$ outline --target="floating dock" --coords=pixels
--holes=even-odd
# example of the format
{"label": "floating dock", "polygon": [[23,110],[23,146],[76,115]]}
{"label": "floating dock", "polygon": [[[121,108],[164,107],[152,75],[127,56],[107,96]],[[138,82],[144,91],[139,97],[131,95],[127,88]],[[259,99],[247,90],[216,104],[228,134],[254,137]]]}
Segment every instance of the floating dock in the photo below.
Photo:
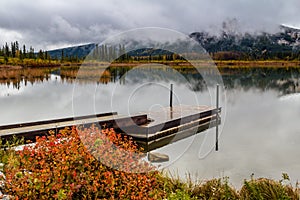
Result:
{"label": "floating dock", "polygon": [[106,127],[118,129],[116,121],[119,125],[128,126],[132,126],[133,124],[138,125],[142,125],[147,123],[147,115],[139,115],[128,117],[118,115],[116,112],[111,112],[109,113],[105,113],[93,115],[89,115],[77,117],[73,117],[41,121],[25,123],[8,125],[0,126],[0,136],[2,140],[8,140],[14,137],[14,136],[19,137],[24,137],[25,140],[35,141],[36,136],[41,136],[49,134],[49,131],[53,131],[57,133],[61,130],[67,127],[71,128],[73,126],[89,126],[92,124],[97,124],[101,126],[106,126]]}
{"label": "floating dock", "polygon": [[102,127],[113,128],[118,132],[132,137],[136,141],[138,145],[142,146],[147,152],[196,134],[206,129],[219,125],[221,122],[220,118],[221,108],[215,108],[207,106],[191,106],[181,105],[179,106],[167,107],[146,113],[142,113],[132,116],[125,116],[119,115],[115,112],[99,114],[50,120],[26,123],[0,126],[0,136],[2,140],[10,140],[13,136],[20,137],[24,137],[25,140],[32,140],[34,143],[36,136],[47,135],[51,129],[57,133],[66,127],[78,126],[82,126],[86,127],[95,124]]}
{"label": "floating dock", "polygon": [[129,135],[141,146],[146,150],[144,151],[150,151],[180,140],[189,137],[209,128],[215,127],[221,123],[221,121],[219,117],[221,112],[221,108],[214,108],[207,106],[194,106],[180,105],[182,106],[167,107],[154,111],[147,113],[149,123],[143,125],[130,127],[124,127],[122,132],[126,132]]}

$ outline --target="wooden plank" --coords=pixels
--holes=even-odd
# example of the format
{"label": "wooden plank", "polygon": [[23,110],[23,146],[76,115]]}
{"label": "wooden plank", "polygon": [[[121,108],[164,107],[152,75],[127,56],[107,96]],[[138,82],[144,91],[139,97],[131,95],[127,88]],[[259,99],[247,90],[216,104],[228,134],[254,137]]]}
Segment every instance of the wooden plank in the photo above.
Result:
{"label": "wooden plank", "polygon": [[34,122],[22,123],[17,124],[5,125],[0,126],[0,130],[10,129],[22,127],[25,127],[39,125],[48,124],[64,122],[69,121],[76,120],[80,120],[87,119],[95,117],[103,117],[108,116],[117,115],[117,112],[107,112],[109,113],[104,113],[92,115],[81,116],[77,117],[71,117],[58,119],[46,120]]}
{"label": "wooden plank", "polygon": [[[142,152],[149,152],[151,151],[176,142],[189,137],[200,133],[210,128],[212,128],[216,126],[216,121],[214,118],[212,121],[208,121],[204,123],[202,123],[196,126],[191,127],[187,129],[177,132],[158,138],[154,140],[148,141],[136,140],[137,144],[141,147],[143,147],[144,151]],[[218,123],[221,124],[221,122],[219,119]]]}
{"label": "wooden plank", "polygon": [[[0,127],[0,137],[5,140],[10,140],[15,135],[19,137],[23,137],[27,140],[35,141],[36,136],[47,135],[51,129],[57,133],[64,128],[75,126],[88,127],[94,124],[101,128],[114,128],[118,132],[132,137],[135,141],[151,150],[155,149],[175,141],[183,139],[208,128],[212,125],[221,122],[216,122],[216,115],[221,112],[221,108],[214,108],[206,106],[181,106],[169,107],[156,111],[145,114],[141,114],[133,116],[119,116],[115,112],[84,116],[73,118],[67,118],[43,121],[9,125]],[[151,122],[149,123],[148,115],[151,117]]]}
{"label": "wooden plank", "polygon": [[152,137],[150,136],[157,133],[157,132],[172,128],[173,127],[179,126],[182,124],[188,123],[188,122],[192,121],[209,116],[213,115],[216,111],[215,109],[211,110],[206,110],[199,113],[189,115],[178,119],[172,120],[165,122],[162,124],[157,125],[149,127],[148,132],[148,137]]}
{"label": "wooden plank", "polygon": [[[196,120],[203,119],[207,119],[207,117],[214,116],[217,112],[221,112],[221,109],[212,108],[208,107],[199,107],[202,108],[197,110],[197,109],[193,111],[188,111],[191,113],[187,114],[183,113],[184,114],[181,118],[178,114],[175,119],[172,119],[168,118],[161,121],[160,120],[159,116],[158,118],[153,118],[154,122],[149,123],[147,126],[137,127],[127,127],[126,134],[131,136],[136,140],[152,140],[158,137],[165,135],[170,134],[169,132],[172,130],[176,130],[183,125],[194,121],[201,122]],[[178,106],[177,109],[181,109]]]}
{"label": "wooden plank", "polygon": [[[35,136],[40,136],[47,135],[52,129],[56,133],[63,129],[67,127],[71,127],[75,125],[78,126],[88,127],[94,124],[101,127],[104,126],[107,128],[111,128],[118,129],[119,125],[126,126],[140,125],[144,124],[148,122],[146,114],[142,115],[130,116],[128,117],[111,115],[99,117],[95,117],[95,115],[91,118],[83,117],[79,117],[79,121],[78,119],[67,121],[63,120],[63,122],[52,123],[48,123],[37,125],[21,127],[10,126],[15,128],[6,129],[0,130],[0,135],[1,139],[6,140],[11,139],[14,135],[18,137],[23,137],[27,140],[35,141]],[[30,124],[37,124],[35,123],[27,123]],[[54,121],[59,121],[58,119]]]}

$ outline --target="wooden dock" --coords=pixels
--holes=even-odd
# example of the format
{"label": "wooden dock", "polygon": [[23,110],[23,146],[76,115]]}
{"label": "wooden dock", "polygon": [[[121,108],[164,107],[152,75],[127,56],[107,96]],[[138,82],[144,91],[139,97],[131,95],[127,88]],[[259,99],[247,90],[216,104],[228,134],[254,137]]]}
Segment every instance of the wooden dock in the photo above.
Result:
{"label": "wooden dock", "polygon": [[82,125],[86,127],[95,124],[102,126],[100,127],[114,128],[118,132],[131,136],[135,141],[147,151],[155,149],[188,137],[208,128],[209,128],[219,125],[221,120],[219,119],[221,108],[214,108],[206,106],[182,106],[168,107],[146,113],[142,113],[132,116],[123,116],[119,115],[115,112],[105,113],[101,114],[66,118],[50,120],[26,123],[0,126],[0,136],[2,140],[10,140],[14,135],[18,137],[23,137],[27,140],[35,141],[35,137],[38,136],[47,135],[51,129],[57,133],[66,127]]}
{"label": "wooden dock", "polygon": [[147,123],[147,115],[126,116],[121,116],[114,112],[109,113],[105,113],[94,115],[90,115],[77,117],[73,117],[58,119],[42,121],[26,123],[8,125],[0,126],[0,136],[2,140],[8,140],[15,136],[19,137],[23,137],[27,140],[35,141],[36,136],[41,136],[46,135],[52,130],[57,133],[61,130],[67,127],[77,126],[80,125],[89,126],[93,124],[99,124],[100,126],[104,126],[113,128],[118,129],[117,123],[121,125],[127,126],[138,125],[142,125]]}
{"label": "wooden dock", "polygon": [[131,129],[127,127],[126,131],[129,135],[133,137],[135,141],[147,151],[153,150],[174,142],[178,141],[196,134],[209,128],[215,127],[221,123],[221,121],[218,117],[220,116],[221,108],[214,108],[207,106],[194,106],[180,105],[182,106],[167,107],[157,111],[153,111],[147,114],[151,122],[147,124]]}

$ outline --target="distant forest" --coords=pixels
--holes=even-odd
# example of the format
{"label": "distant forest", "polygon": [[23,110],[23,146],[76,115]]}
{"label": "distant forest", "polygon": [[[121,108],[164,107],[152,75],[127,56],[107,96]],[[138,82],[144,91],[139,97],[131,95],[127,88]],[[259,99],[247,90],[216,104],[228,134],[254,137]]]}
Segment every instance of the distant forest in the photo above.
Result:
{"label": "distant forest", "polygon": [[[18,41],[14,41],[16,42],[10,42],[10,44],[6,42],[1,48],[0,46],[0,57],[4,57],[4,61],[6,64],[9,60],[9,58],[17,58],[21,61],[25,59],[30,59],[51,60],[57,60],[57,58],[55,58],[51,57],[50,53],[47,52],[49,51],[39,50],[37,53],[31,45],[28,50],[25,44],[22,46],[20,46]],[[65,57],[63,54],[63,50],[62,52],[62,60],[74,61],[78,61],[79,59],[77,58],[76,60],[76,56],[71,56]]]}
{"label": "distant forest", "polygon": [[[245,33],[243,34],[238,34],[230,29],[226,29],[226,23],[224,26],[224,31],[218,36],[210,34],[206,32],[198,32],[190,34],[190,37],[199,42],[202,46],[211,56],[215,60],[273,60],[300,61],[300,30],[282,26],[280,32],[273,34],[265,33],[255,34],[257,35]],[[28,49],[25,44],[21,46],[18,41],[7,43],[0,48],[0,64],[7,64],[10,58],[17,59],[21,62],[25,59],[36,59],[44,61],[67,62],[81,62],[88,54],[91,59],[103,61],[125,62],[147,60],[147,61],[156,60],[171,61],[184,59],[181,56],[165,50],[159,49],[140,49],[133,52],[127,52],[125,45],[120,44],[116,46],[99,45],[95,44],[90,44],[48,51],[40,50],[37,53],[31,45]]]}
{"label": "distant forest", "polygon": [[6,42],[5,45],[2,46],[2,49],[0,46],[0,56],[4,57],[4,59],[7,63],[8,62],[8,58],[18,58],[22,60],[23,59],[28,58],[33,59],[37,58],[46,59],[50,59],[50,57],[47,52],[43,52],[41,49],[37,56],[35,52],[34,53],[34,49],[31,45],[29,49],[27,49],[25,43],[22,47],[20,46],[18,41],[14,41],[16,42],[11,42],[10,45]]}
{"label": "distant forest", "polygon": [[[63,62],[79,62],[85,59],[86,55],[90,57],[88,58],[100,61],[105,61],[124,62],[132,61],[149,60],[147,61],[156,60],[162,60],[166,61],[179,60],[183,59],[182,57],[171,52],[165,50],[149,49],[139,49],[133,52],[126,52],[125,45],[112,46],[92,44],[85,45],[54,50],[48,51],[40,50],[36,53],[31,45],[28,50],[24,44],[21,49],[18,41],[9,43],[11,44],[9,46],[7,42],[2,48],[0,46],[0,57],[4,58],[4,63],[7,64],[10,58],[19,59],[19,61],[23,61],[24,59],[39,60],[45,61],[46,60],[50,61]],[[1,65],[1,58],[0,63]]]}

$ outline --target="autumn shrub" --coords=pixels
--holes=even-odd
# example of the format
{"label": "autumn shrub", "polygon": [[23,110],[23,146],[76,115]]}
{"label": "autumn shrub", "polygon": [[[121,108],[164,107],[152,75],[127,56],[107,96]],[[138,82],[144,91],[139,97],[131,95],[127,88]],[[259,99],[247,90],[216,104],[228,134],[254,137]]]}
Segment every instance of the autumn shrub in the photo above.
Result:
{"label": "autumn shrub", "polygon": [[[152,166],[135,156],[139,155],[139,150],[130,138],[122,137],[111,129],[102,129],[102,131],[93,125],[92,127],[78,130],[74,127],[70,130],[66,129],[62,131],[57,136],[52,133],[48,136],[38,137],[34,146],[27,146],[22,150],[17,152],[13,164],[9,160],[5,166],[6,182],[5,193],[12,195],[17,199],[153,199],[162,198],[166,195],[163,190],[163,182],[158,178],[158,172],[155,171]],[[122,171],[117,169],[122,167]],[[141,173],[136,173],[139,169]],[[99,162],[99,160],[106,163]]]}
{"label": "autumn shrub", "polygon": [[11,195],[11,199],[205,199],[299,199],[299,192],[298,185],[295,189],[287,182],[288,178],[287,174],[283,174],[283,180],[277,181],[262,178],[245,181],[241,190],[237,191],[229,185],[228,178],[208,180],[204,182],[194,183],[190,180],[185,183],[178,178],[170,177],[158,171],[142,158],[146,157],[131,139],[116,133],[111,129],[100,129],[95,126],[87,128],[79,128],[65,129],[57,135],[51,133],[47,136],[37,137],[35,145],[25,147],[19,151],[15,151],[13,145],[20,144],[20,140],[2,144],[0,151],[1,162],[4,163],[5,186],[2,192]]}

